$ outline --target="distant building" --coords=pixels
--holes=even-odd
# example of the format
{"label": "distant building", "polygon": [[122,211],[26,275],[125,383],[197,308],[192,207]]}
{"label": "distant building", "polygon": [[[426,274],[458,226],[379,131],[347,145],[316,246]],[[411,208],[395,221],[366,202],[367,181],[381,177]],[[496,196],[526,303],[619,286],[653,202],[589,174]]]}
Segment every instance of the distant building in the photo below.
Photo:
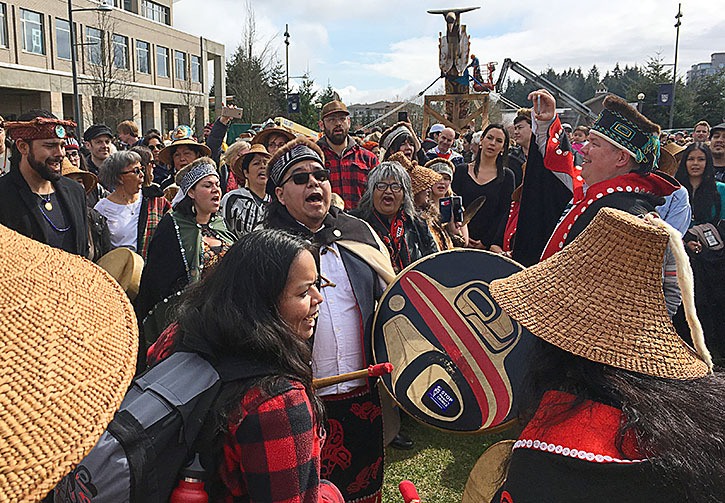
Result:
{"label": "distant building", "polygon": [[[101,104],[107,112],[106,100],[111,99],[115,106],[113,120],[133,119],[144,131],[152,127],[168,131],[180,123],[195,124],[198,131],[209,118],[208,90],[211,86],[208,61],[213,61],[214,88],[217,98],[225,96],[225,50],[222,44],[173,29],[173,0],[112,0],[114,9],[108,13],[85,11],[73,13],[77,42],[76,53],[83,118],[86,128],[98,117]],[[0,0],[0,115],[11,119],[32,108],[44,108],[63,118],[75,119],[74,114],[71,63],[71,32],[68,20],[68,6],[71,1],[74,9],[95,9],[100,5],[92,0]],[[115,91],[103,91],[105,84],[115,86]],[[108,125],[115,129],[115,123],[107,118]]]}
{"label": "distant building", "polygon": [[711,75],[713,75],[725,69],[725,52],[720,52],[711,54],[711,61],[692,65],[690,70],[687,73],[686,80],[688,85],[694,82],[698,79]]}
{"label": "distant building", "polygon": [[[348,106],[351,117],[352,123],[363,125],[369,122],[376,120],[389,112],[398,106],[402,104],[402,102],[396,101],[397,102],[380,101],[370,104],[356,104]],[[394,116],[393,119],[386,122],[393,124],[396,118]]]}

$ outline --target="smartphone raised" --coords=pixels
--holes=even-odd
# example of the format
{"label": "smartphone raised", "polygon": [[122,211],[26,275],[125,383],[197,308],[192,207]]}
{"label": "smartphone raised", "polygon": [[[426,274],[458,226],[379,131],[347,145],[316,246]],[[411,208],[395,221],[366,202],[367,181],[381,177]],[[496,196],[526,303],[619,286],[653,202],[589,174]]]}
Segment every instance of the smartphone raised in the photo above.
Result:
{"label": "smartphone raised", "polygon": [[230,117],[238,119],[241,119],[243,114],[243,110],[242,108],[223,106],[221,114],[223,116]]}
{"label": "smartphone raised", "polygon": [[462,196],[453,196],[450,198],[452,203],[451,210],[454,222],[464,222],[464,213],[462,201]]}

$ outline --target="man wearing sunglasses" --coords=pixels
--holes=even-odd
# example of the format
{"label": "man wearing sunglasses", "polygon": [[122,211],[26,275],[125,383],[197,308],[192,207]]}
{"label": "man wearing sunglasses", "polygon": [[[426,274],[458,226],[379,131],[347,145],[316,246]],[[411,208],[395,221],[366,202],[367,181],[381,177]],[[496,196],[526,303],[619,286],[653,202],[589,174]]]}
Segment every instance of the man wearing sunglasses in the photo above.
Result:
{"label": "man wearing sunglasses", "polygon": [[330,170],[330,179],[332,190],[343,198],[346,210],[355,209],[366,188],[369,171],[379,164],[377,157],[370,151],[361,147],[349,134],[351,124],[350,115],[345,104],[336,100],[328,103],[322,108],[319,126],[325,135],[317,142],[326,159],[325,167]]}
{"label": "man wearing sunglasses", "polygon": [[[330,172],[325,167],[325,158],[319,146],[303,137],[286,144],[275,152],[268,165],[268,192],[273,195],[264,225],[269,228],[282,229],[314,241],[320,248],[318,257],[321,293],[325,299],[320,308],[313,341],[313,377],[327,377],[365,368],[372,363],[372,343],[369,330],[376,303],[386,284],[394,278],[387,249],[366,223],[331,206]],[[325,476],[341,489],[346,500],[366,502],[379,501],[383,474],[383,441],[382,418],[379,414],[360,415],[360,411],[380,410],[380,396],[373,380],[359,379],[354,381],[319,389],[318,393],[326,404],[328,423],[326,427],[332,441],[327,442],[322,453],[322,462],[328,471]],[[364,487],[354,482],[364,478],[372,483]],[[350,458],[349,466],[343,466],[339,460]]]}

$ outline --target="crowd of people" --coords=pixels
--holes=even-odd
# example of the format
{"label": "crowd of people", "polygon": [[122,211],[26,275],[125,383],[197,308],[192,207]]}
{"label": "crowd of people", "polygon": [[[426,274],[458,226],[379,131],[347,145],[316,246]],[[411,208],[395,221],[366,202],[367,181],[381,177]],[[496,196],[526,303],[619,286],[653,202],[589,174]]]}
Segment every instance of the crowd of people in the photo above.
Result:
{"label": "crowd of people", "polygon": [[[544,90],[531,93],[532,109],[520,109],[511,125],[488,124],[480,131],[433,124],[420,138],[408,122],[351,132],[351,117],[344,103],[334,100],[320,109],[320,138],[304,138],[273,124],[228,144],[225,140],[232,117],[219,116],[198,139],[190,126],[180,125],[167,136],[154,129],[141,136],[134,121],[122,121],[114,131],[106,124],[94,124],[75,139],[74,124],[37,109],[2,124],[2,134],[8,133],[8,170],[0,179],[0,224],[35,240],[97,262],[117,248],[140,256],[127,267],[143,267],[136,285],[123,285],[133,302],[140,332],[137,374],[177,350],[202,352],[213,360],[232,354],[257,356],[274,367],[267,380],[241,388],[211,409],[223,434],[210,488],[217,501],[333,501],[338,495],[322,479],[333,481],[345,501],[380,502],[385,445],[408,450],[415,442],[400,431],[400,411],[372,379],[363,378],[313,390],[312,380],[362,369],[374,362],[370,327],[377,301],[397,274],[421,258],[461,246],[505,255],[531,267],[569,248],[591,225],[603,207],[638,215],[655,212],[678,232],[694,271],[694,301],[704,329],[704,340],[718,364],[725,356],[725,125],[696,124],[691,138],[660,136],[660,128],[615,95],[605,99],[603,112],[592,127],[561,124],[553,96]],[[659,279],[667,310],[681,337],[701,347],[682,299],[676,253],[667,247]],[[556,382],[557,390],[577,394],[574,371]],[[586,395],[616,408],[627,401],[622,395],[600,396]],[[575,357],[619,367],[616,356],[602,361],[583,349]],[[518,319],[528,316],[514,305],[517,293],[500,295]],[[680,380],[693,376],[658,369],[649,375]],[[285,440],[261,449],[243,447],[269,440],[273,434]],[[631,444],[630,454],[639,461],[650,446]],[[699,359],[695,378],[703,378],[709,371]],[[547,345],[551,359],[564,357]],[[545,395],[545,400],[562,400],[561,396]],[[579,371],[588,364],[569,363]],[[547,342],[562,346],[554,336]]]}

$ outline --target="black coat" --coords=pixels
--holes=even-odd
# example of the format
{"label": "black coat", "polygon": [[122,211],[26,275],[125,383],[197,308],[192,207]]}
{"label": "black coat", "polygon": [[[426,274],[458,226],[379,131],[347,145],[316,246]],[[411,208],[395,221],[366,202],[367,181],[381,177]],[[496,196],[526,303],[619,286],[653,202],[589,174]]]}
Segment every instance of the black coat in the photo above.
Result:
{"label": "black coat", "polygon": [[[39,208],[37,196],[33,193],[20,172],[19,168],[14,168],[4,176],[0,177],[0,223],[5,226],[37,241],[47,244],[48,240],[44,220]],[[59,180],[52,182],[57,198],[67,211],[68,218],[74,238],[74,246],[64,251],[88,257],[88,231],[85,193],[82,186],[77,182],[62,176]]]}

